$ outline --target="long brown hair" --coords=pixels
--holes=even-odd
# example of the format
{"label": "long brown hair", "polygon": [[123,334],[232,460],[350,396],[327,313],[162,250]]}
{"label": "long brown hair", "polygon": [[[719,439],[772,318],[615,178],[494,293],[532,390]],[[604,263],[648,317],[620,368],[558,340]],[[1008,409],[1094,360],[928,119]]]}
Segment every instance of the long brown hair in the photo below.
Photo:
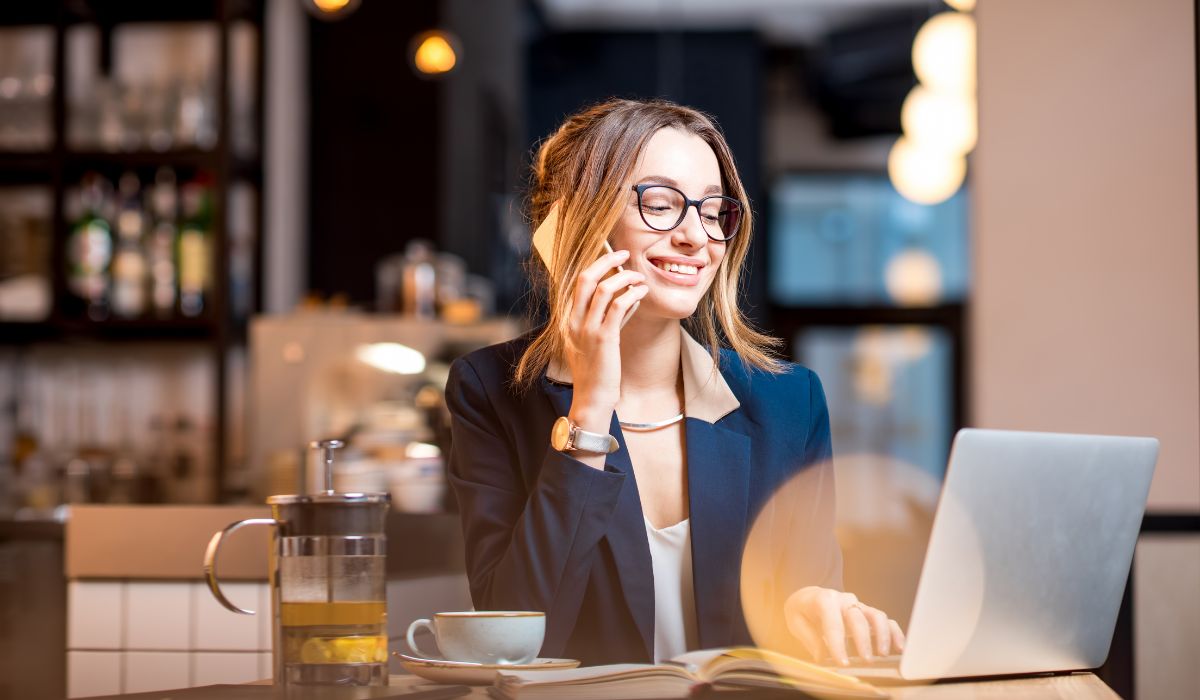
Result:
{"label": "long brown hair", "polygon": [[602,254],[605,241],[623,214],[633,170],[646,143],[662,128],[671,127],[696,135],[712,148],[719,163],[724,194],[740,200],[744,212],[739,233],[728,243],[724,261],[694,314],[683,323],[717,360],[722,340],[749,366],[776,373],[783,367],[773,354],[780,341],[753,328],[737,306],[742,267],[748,251],[753,226],[750,204],[724,137],[711,118],[697,110],[663,100],[614,99],[589,107],[567,118],[557,131],[540,145],[533,167],[527,212],[533,229],[543,222],[555,201],[558,205],[558,223],[554,246],[554,269],[541,274],[542,265],[530,264],[535,288],[542,285],[548,302],[548,320],[519,360],[513,383],[526,387],[555,358],[562,358],[568,335],[568,308],[579,273]]}

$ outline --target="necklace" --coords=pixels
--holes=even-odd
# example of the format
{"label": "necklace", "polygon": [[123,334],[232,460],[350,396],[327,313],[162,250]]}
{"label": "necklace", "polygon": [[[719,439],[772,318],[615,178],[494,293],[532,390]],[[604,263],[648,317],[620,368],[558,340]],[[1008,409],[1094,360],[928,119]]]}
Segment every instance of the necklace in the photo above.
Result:
{"label": "necklace", "polygon": [[624,429],[636,431],[650,431],[669,426],[682,421],[685,417],[683,412],[678,413],[680,414],[661,421],[645,423],[629,422],[618,420],[619,425]]}

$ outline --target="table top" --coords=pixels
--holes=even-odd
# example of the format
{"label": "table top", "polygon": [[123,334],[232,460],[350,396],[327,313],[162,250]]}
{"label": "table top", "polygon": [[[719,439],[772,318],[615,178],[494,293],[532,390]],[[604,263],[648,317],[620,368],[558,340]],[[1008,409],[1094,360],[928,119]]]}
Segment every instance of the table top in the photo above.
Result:
{"label": "table top", "polygon": [[[1092,673],[1080,672],[1066,675],[1046,676],[978,681],[946,681],[929,684],[890,685],[882,689],[896,700],[987,700],[994,698],[1026,698],[1042,700],[1069,699],[1102,700],[1121,700],[1119,696]],[[429,682],[415,676],[392,675],[389,682],[391,686],[400,687],[415,685],[435,686]],[[490,698],[486,686],[474,686],[465,698]]]}

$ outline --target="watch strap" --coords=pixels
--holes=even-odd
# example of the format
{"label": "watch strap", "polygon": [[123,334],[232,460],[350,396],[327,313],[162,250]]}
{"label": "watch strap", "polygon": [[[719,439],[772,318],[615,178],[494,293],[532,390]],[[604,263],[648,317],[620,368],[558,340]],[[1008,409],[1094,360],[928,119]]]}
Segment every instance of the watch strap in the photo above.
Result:
{"label": "watch strap", "polygon": [[602,454],[614,453],[618,448],[618,442],[612,435],[604,433],[597,433],[586,431],[572,424],[571,437],[567,449],[569,451],[574,450]]}

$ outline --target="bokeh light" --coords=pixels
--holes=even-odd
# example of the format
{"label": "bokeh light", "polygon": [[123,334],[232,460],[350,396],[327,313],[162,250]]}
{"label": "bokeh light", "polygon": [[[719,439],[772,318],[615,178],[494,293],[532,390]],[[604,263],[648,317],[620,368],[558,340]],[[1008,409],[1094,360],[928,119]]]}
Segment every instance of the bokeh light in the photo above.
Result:
{"label": "bokeh light", "polygon": [[426,76],[436,76],[448,73],[454,69],[458,61],[458,52],[455,47],[457,42],[447,34],[441,31],[434,30],[418,36],[414,41],[415,48],[412,53],[412,59],[413,65],[419,74]]}
{"label": "bokeh light", "polygon": [[897,254],[888,262],[885,272],[885,286],[890,296],[901,306],[912,306],[931,305],[937,303],[941,298],[943,286],[942,273],[939,261],[930,253],[921,249],[910,249]]}
{"label": "bokeh light", "polygon": [[304,5],[310,14],[324,20],[339,20],[353,13],[360,4],[360,0],[305,0]]}
{"label": "bokeh light", "polygon": [[969,15],[957,12],[943,12],[929,19],[916,34],[913,46],[913,64],[917,77],[922,84],[939,92],[973,95],[975,91],[976,67],[976,31],[974,19]]}
{"label": "bokeh light", "polygon": [[888,171],[891,181],[901,195],[913,202],[930,205],[940,203],[950,198],[963,183],[966,171],[966,160],[961,154],[934,148],[901,137],[893,146],[888,157]]}
{"label": "bokeh light", "polygon": [[910,141],[931,149],[966,154],[974,148],[977,140],[977,107],[974,98],[961,93],[943,93],[918,85],[912,90],[904,101],[901,113],[901,122],[904,134]]}

